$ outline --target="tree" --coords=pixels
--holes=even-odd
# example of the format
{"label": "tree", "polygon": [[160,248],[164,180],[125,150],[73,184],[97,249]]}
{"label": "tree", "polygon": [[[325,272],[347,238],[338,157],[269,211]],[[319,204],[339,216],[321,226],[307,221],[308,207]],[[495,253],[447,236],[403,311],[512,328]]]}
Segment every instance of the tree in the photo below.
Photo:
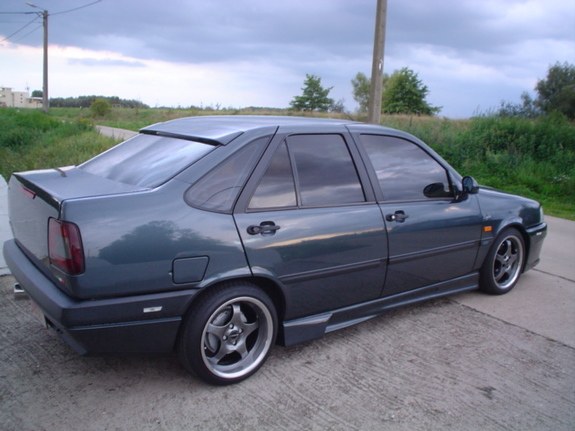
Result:
{"label": "tree", "polygon": [[316,111],[327,112],[334,102],[332,99],[327,96],[333,87],[323,88],[321,84],[321,78],[307,73],[302,90],[302,96],[295,96],[290,103],[291,108],[302,111]]}
{"label": "tree", "polygon": [[535,118],[541,115],[541,110],[537,108],[533,99],[526,91],[521,94],[521,103],[514,104],[514,103],[502,101],[496,115],[500,117],[510,117],[531,118]]}
{"label": "tree", "polygon": [[351,82],[353,90],[353,97],[355,101],[359,104],[359,112],[363,113],[367,112],[369,104],[370,82],[366,75],[359,71]]}
{"label": "tree", "polygon": [[439,112],[441,108],[432,106],[425,100],[429,91],[427,86],[423,84],[416,73],[407,67],[404,67],[390,76],[383,89],[382,112],[390,114],[404,114],[433,115]]}
{"label": "tree", "polygon": [[[368,109],[369,105],[369,101],[371,80],[367,76],[361,72],[358,72],[355,77],[351,82],[352,83],[354,100],[359,104],[359,113],[366,113]],[[389,78],[389,74],[383,74],[382,80],[383,82],[382,88],[385,88],[386,83]]]}
{"label": "tree", "polygon": [[42,98],[43,96],[43,91],[41,90],[33,90],[31,96],[31,97],[38,98]]}
{"label": "tree", "polygon": [[111,104],[106,100],[102,98],[98,98],[91,104],[90,109],[95,117],[100,117],[104,116],[111,111]]}
{"label": "tree", "polygon": [[566,62],[561,65],[559,62],[549,68],[546,78],[538,81],[535,88],[538,94],[534,104],[545,113],[550,113],[554,111],[558,111],[570,119],[575,119],[575,65],[571,65]]}
{"label": "tree", "polygon": [[337,101],[333,101],[332,99],[332,102],[329,108],[329,112],[340,113],[344,113],[345,111],[344,99],[340,99]]}

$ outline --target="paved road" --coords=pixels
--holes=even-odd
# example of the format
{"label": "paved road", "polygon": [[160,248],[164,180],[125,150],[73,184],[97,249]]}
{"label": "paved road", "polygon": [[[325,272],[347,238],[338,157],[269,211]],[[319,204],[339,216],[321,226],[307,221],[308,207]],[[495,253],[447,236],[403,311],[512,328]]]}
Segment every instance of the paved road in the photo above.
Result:
{"label": "paved road", "polygon": [[458,302],[479,311],[575,348],[575,222],[554,217],[546,216],[546,220],[549,226],[548,234],[545,240],[540,265],[522,275],[519,285],[510,294],[495,298],[476,292],[467,293],[453,298]]}
{"label": "paved road", "polygon": [[121,141],[125,140],[137,134],[137,132],[132,131],[124,129],[114,128],[106,126],[101,126],[97,125],[96,128],[100,134],[117,139]]}

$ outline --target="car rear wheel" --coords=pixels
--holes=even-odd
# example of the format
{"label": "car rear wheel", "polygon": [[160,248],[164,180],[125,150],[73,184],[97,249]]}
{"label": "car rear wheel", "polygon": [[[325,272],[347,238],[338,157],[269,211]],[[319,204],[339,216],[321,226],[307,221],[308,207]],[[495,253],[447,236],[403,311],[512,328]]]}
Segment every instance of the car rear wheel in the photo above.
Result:
{"label": "car rear wheel", "polygon": [[257,371],[265,361],[275,340],[277,329],[277,314],[273,303],[269,297],[257,287],[250,284],[237,284],[233,283],[216,288],[209,292],[189,310],[179,341],[178,353],[182,364],[189,370],[208,383],[223,385],[236,383],[245,379]]}
{"label": "car rear wheel", "polygon": [[504,294],[510,291],[516,284],[522,271],[525,257],[525,248],[523,238],[519,231],[513,228],[509,228],[500,233],[496,239],[482,267],[480,277],[480,289],[487,293],[496,294]]}

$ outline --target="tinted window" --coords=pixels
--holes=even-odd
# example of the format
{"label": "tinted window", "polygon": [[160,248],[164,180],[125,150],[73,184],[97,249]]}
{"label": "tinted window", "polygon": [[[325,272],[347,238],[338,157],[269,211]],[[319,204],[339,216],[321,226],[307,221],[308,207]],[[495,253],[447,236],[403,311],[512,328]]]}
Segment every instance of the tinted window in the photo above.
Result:
{"label": "tinted window", "polygon": [[279,207],[296,206],[296,194],[291,165],[285,142],[276,151],[268,168],[257,188],[250,202],[249,209],[263,208],[272,208]]}
{"label": "tinted window", "polygon": [[416,200],[451,196],[447,172],[441,165],[426,152],[414,143],[398,138],[374,135],[361,135],[361,141],[375,170],[385,200]]}
{"label": "tinted window", "polygon": [[345,142],[340,135],[300,135],[288,137],[288,149],[292,152],[299,183],[299,192],[303,206],[314,206],[353,203],[366,201],[365,199],[358,175]]}
{"label": "tinted window", "polygon": [[212,145],[169,137],[140,134],[81,164],[79,168],[93,174],[123,183],[147,187],[154,187],[163,183],[199,159],[213,149]]}
{"label": "tinted window", "polygon": [[340,135],[298,135],[291,136],[279,147],[255,192],[249,205],[249,209],[286,207],[298,205],[303,206],[315,206],[336,205],[361,202],[365,199],[358,175],[345,142]]}
{"label": "tinted window", "polygon": [[193,206],[212,211],[223,212],[231,212],[236,199],[253,167],[260,155],[263,146],[268,142],[269,138],[265,137],[257,140],[249,144],[237,152],[231,155],[228,159],[212,170],[189,189],[185,197],[187,203]]}

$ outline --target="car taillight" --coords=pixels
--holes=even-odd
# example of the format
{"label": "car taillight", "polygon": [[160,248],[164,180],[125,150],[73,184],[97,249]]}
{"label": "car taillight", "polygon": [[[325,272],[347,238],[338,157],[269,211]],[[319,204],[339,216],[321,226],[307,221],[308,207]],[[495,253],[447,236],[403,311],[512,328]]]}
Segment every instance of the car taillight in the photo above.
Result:
{"label": "car taillight", "polygon": [[71,275],[77,275],[84,272],[84,255],[79,228],[75,224],[50,218],[48,229],[48,243],[50,263],[67,273]]}

